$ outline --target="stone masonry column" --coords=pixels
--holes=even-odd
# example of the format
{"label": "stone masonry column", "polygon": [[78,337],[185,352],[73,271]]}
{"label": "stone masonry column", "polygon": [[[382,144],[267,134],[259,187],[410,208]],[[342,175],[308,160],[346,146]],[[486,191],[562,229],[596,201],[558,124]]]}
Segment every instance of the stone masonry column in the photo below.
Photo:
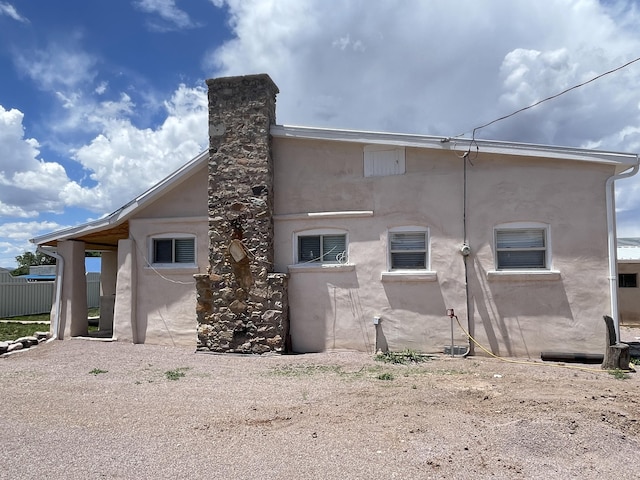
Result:
{"label": "stone masonry column", "polygon": [[198,331],[198,349],[220,352],[263,353],[273,351],[284,352],[288,333],[287,275],[273,272],[273,163],[271,148],[270,126],[275,123],[275,103],[278,89],[269,76],[262,74],[249,76],[220,78],[208,80],[210,153],[208,173],[209,260],[208,275],[196,275]]}

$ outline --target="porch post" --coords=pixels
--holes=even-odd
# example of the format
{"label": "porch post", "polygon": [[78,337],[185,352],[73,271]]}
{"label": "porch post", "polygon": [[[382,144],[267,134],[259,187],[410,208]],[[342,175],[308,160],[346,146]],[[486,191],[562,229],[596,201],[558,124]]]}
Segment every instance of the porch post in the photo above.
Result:
{"label": "porch post", "polygon": [[80,241],[69,240],[58,242],[58,254],[65,258],[62,291],[62,303],[60,323],[60,340],[68,336],[80,336],[88,334],[88,318],[87,295],[85,264],[85,243]]}

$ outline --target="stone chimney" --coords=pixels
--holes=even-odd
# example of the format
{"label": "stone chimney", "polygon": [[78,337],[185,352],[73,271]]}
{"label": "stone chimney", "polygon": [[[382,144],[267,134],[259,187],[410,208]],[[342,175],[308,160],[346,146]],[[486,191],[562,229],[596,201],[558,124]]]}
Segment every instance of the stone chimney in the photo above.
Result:
{"label": "stone chimney", "polygon": [[288,329],[287,274],[273,273],[273,162],[271,152],[270,126],[275,123],[275,104],[278,88],[267,74],[207,79],[209,111],[208,221],[209,225],[209,261],[208,274],[196,275],[198,334],[198,350],[221,352],[259,353],[285,351]]}

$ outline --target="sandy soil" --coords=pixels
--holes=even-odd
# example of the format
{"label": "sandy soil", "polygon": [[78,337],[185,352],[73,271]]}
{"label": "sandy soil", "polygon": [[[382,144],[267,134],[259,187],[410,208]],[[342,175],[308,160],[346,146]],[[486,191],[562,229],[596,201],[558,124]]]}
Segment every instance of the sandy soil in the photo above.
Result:
{"label": "sandy soil", "polygon": [[[486,357],[455,358],[441,357],[419,364],[390,366],[362,353],[331,353],[289,356],[248,356],[197,354],[188,349],[79,340],[43,344],[27,352],[0,358],[0,478],[30,479],[203,478],[309,479],[550,478],[637,478],[640,465],[640,372],[621,379],[600,370],[598,365],[571,364],[571,369],[546,364],[509,363]],[[175,380],[168,379],[166,371],[185,374]]]}

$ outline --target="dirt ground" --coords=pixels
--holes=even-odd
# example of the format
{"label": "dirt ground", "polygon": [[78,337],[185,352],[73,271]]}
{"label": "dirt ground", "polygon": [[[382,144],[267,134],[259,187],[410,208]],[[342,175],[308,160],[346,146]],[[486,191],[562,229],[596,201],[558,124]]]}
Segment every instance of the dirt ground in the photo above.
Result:
{"label": "dirt ground", "polygon": [[546,363],[510,363],[487,357],[453,358],[442,356],[423,363],[406,365],[385,364],[363,353],[330,353],[287,356],[249,356],[197,354],[191,349],[78,340],[48,342],[26,352],[0,358],[0,478],[129,479],[189,478],[324,479],[532,478],[637,479],[640,466],[640,372],[618,377],[600,370],[598,365],[567,364],[568,368]]}

